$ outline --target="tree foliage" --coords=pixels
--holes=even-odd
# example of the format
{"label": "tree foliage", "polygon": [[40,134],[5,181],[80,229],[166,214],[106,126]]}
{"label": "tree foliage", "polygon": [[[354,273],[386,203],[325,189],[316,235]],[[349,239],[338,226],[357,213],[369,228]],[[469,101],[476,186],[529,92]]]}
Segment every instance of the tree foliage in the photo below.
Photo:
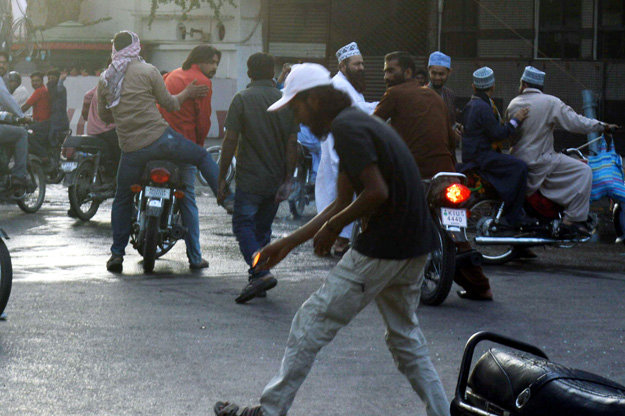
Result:
{"label": "tree foliage", "polygon": [[160,5],[170,4],[174,4],[180,7],[183,12],[182,17],[184,21],[187,17],[187,13],[196,8],[198,8],[203,4],[209,5],[214,14],[215,18],[221,22],[221,10],[226,3],[236,7],[234,0],[151,0],[151,6],[148,24],[151,26],[156,14],[157,10]]}

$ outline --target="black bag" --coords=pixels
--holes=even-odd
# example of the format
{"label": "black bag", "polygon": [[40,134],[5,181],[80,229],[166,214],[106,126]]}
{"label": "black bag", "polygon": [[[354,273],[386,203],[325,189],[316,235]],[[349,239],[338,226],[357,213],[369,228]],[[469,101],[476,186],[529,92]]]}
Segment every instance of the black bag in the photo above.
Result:
{"label": "black bag", "polygon": [[[564,415],[587,416],[625,416],[625,387],[612,381],[588,372],[569,368],[549,361],[542,351],[534,347],[493,334],[480,333],[473,336],[466,347],[455,399],[452,403],[452,415],[482,415],[486,412],[493,415],[544,416]],[[468,380],[467,376],[471,357],[467,357],[467,349],[472,356],[475,344],[482,340],[493,341],[522,351],[511,351],[494,348],[487,351],[477,362]]]}

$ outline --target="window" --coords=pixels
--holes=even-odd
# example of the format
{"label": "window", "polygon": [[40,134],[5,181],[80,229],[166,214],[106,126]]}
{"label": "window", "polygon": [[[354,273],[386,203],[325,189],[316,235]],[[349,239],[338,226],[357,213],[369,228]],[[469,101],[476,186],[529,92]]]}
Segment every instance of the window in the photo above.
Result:
{"label": "window", "polygon": [[453,57],[477,57],[478,7],[476,2],[472,0],[446,0],[444,6],[442,19],[441,50],[446,54]]}
{"label": "window", "polygon": [[601,0],[599,6],[599,19],[597,51],[599,59],[625,59],[625,3],[621,0]]}
{"label": "window", "polygon": [[579,58],[581,54],[582,24],[581,16],[582,0],[540,0],[539,17],[539,30],[537,58]]}

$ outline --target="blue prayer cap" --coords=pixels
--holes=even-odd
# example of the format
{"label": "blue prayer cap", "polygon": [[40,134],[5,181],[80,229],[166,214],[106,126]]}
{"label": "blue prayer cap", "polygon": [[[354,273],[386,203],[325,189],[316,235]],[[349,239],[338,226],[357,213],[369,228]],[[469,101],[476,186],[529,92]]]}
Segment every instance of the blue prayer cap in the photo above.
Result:
{"label": "blue prayer cap", "polygon": [[441,66],[445,67],[449,69],[451,68],[451,58],[443,53],[439,51],[435,51],[437,52],[434,52],[430,55],[429,60],[428,66]]}
{"label": "blue prayer cap", "polygon": [[521,78],[521,80],[534,85],[543,86],[546,73],[528,65],[525,69]]}
{"label": "blue prayer cap", "polygon": [[495,78],[494,73],[492,69],[488,67],[483,67],[473,72],[473,83],[477,89],[487,89],[491,87],[495,84]]}

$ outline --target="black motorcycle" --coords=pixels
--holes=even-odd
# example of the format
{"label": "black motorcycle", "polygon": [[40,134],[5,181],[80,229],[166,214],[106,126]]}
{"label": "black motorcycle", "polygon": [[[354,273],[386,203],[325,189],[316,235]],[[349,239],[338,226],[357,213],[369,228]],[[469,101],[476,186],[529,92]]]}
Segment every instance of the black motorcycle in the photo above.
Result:
{"label": "black motorcycle", "polygon": [[[35,155],[29,153],[27,163],[27,172],[31,183],[27,186],[18,186],[14,183],[10,168],[12,153],[10,149],[0,147],[0,200],[12,202],[16,202],[22,211],[29,213],[37,212],[41,207],[44,201],[46,190],[46,175],[43,168],[41,159]],[[0,124],[6,124],[25,128],[24,122],[11,113],[0,111]]]}
{"label": "black motorcycle", "polygon": [[153,160],[146,165],[139,184],[133,185],[131,189],[135,196],[130,239],[132,246],[144,257],[143,266],[144,271],[148,273],[153,271],[155,260],[169,251],[177,241],[185,236],[187,230],[182,225],[180,210],[180,200],[185,197],[183,183],[178,166],[174,162],[159,160]]}
{"label": "black motorcycle", "polygon": [[65,175],[63,183],[68,189],[68,195],[71,208],[70,212],[83,221],[87,221],[95,215],[101,203],[105,200],[114,197],[116,186],[116,177],[118,161],[106,140],[97,136],[82,135],[84,136],[68,136],[62,146],[62,156],[61,169]]}
{"label": "black motorcycle", "polygon": [[[487,332],[481,332],[472,336],[466,344],[461,364],[455,395],[450,407],[451,416],[542,416],[565,415],[588,416],[620,416],[625,414],[625,387],[610,380],[591,373],[551,362],[542,350],[532,345],[496,334]],[[471,365],[476,346],[483,341],[499,344],[482,355],[472,369]]]}
{"label": "black motorcycle", "polygon": [[12,264],[10,255],[5,243],[4,240],[9,238],[4,230],[0,229],[0,318],[3,317],[4,310],[8,302],[12,285]]}
{"label": "black motorcycle", "polygon": [[[432,178],[423,180],[426,192],[426,197],[431,217],[437,233],[437,246],[432,253],[424,269],[424,278],[421,289],[421,303],[431,306],[440,305],[447,297],[452,287],[456,265],[468,264],[481,265],[482,261],[480,254],[474,250],[456,255],[456,242],[466,242],[467,212],[465,205],[469,199],[471,192],[466,186],[466,177],[462,174],[451,172],[440,172]],[[357,221],[352,229],[351,242],[355,241],[362,230],[362,221]]]}

